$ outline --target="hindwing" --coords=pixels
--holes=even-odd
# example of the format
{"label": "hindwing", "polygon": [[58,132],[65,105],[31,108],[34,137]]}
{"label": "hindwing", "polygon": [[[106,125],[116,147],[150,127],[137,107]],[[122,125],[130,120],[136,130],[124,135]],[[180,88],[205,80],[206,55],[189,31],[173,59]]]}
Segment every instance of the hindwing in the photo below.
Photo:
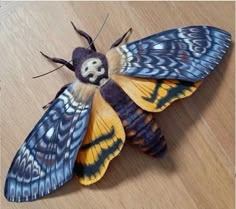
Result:
{"label": "hindwing", "polygon": [[113,75],[112,77],[116,82],[126,93],[138,106],[147,111],[152,112],[158,112],[162,111],[167,107],[173,102],[180,99],[187,97],[193,94],[197,89],[200,85],[202,81],[195,82],[195,83],[191,82],[176,80],[157,80],[141,78],[137,78],[129,77],[121,75]]}
{"label": "hindwing", "polygon": [[88,185],[96,182],[101,179],[107,169],[109,164],[111,160],[119,154],[124,144],[125,140],[125,135],[123,127],[121,122],[118,116],[114,110],[110,106],[102,97],[98,89],[94,96],[94,97],[88,129],[84,140],[80,150],[78,154],[75,166],[75,171],[78,177],[81,184]]}

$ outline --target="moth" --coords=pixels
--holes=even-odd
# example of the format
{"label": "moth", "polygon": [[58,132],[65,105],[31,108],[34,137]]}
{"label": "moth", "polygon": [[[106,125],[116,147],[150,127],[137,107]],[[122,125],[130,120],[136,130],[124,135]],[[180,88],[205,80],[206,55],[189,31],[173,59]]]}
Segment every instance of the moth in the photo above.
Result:
{"label": "moth", "polygon": [[105,54],[97,52],[92,38],[85,32],[73,26],[75,30],[88,41],[89,48],[77,47],[72,54],[72,64],[64,59],[50,57],[42,53],[49,60],[64,65],[75,74],[75,80],[61,88],[56,97],[49,105],[45,113],[27,137],[14,158],[7,175],[5,185],[5,196],[7,200],[17,202],[32,201],[51,193],[71,179],[74,171],[82,185],[90,185],[101,179],[105,173],[111,160],[119,154],[126,140],[142,151],[154,157],[162,156],[166,151],[167,147],[165,139],[157,123],[154,119],[154,113],[162,111],[176,100],[190,96],[197,90],[204,78],[210,74],[221,60],[230,45],[231,35],[227,32],[219,28],[208,26],[191,26],[173,29],[158,33],[127,44],[120,45],[125,38],[131,33],[131,29],[111,45],[111,49]]}

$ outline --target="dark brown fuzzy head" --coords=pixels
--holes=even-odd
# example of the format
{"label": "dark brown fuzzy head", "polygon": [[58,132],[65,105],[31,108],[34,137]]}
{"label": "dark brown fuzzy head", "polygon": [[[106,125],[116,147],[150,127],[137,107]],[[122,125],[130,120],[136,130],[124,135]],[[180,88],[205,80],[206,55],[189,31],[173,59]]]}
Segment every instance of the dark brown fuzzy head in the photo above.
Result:
{"label": "dark brown fuzzy head", "polygon": [[90,83],[95,85],[99,85],[101,84],[103,80],[108,78],[108,66],[106,57],[102,54],[86,48],[78,47],[73,52],[72,56],[74,69],[75,69],[75,74],[77,78],[81,81],[85,83]]}

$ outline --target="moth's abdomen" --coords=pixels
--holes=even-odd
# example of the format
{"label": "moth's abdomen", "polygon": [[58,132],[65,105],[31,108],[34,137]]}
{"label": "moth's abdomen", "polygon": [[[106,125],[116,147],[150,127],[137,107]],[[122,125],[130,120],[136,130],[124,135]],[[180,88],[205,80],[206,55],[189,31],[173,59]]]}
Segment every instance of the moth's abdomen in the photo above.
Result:
{"label": "moth's abdomen", "polygon": [[125,129],[127,140],[133,144],[137,146],[144,152],[152,156],[158,156],[163,155],[166,149],[166,143],[164,137],[161,132],[160,128],[158,126],[156,121],[155,121],[153,113],[149,113],[139,108],[135,103],[131,101],[133,105],[134,111],[132,117],[126,116],[122,118],[120,112],[118,112],[119,116],[123,119],[122,122]]}
{"label": "moth's abdomen", "polygon": [[116,111],[120,118],[124,127],[127,141],[137,146],[141,150],[146,153],[152,156],[162,156],[165,152],[167,147],[164,136],[162,134],[160,129],[155,121],[153,113],[148,112],[142,109],[134,103],[120,87],[113,81],[109,80],[101,89],[101,93],[104,98],[113,108]]}

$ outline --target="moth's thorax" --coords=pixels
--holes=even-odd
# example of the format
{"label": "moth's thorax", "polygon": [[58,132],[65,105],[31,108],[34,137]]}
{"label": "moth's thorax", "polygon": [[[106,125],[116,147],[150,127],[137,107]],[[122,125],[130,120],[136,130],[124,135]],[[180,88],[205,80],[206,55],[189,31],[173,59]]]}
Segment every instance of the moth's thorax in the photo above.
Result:
{"label": "moth's thorax", "polygon": [[96,85],[102,85],[103,82],[108,79],[108,66],[106,57],[102,54],[89,49],[78,47],[73,52],[72,58],[73,60],[73,65],[75,68],[75,74],[77,78],[81,81],[85,83],[88,83]]}

